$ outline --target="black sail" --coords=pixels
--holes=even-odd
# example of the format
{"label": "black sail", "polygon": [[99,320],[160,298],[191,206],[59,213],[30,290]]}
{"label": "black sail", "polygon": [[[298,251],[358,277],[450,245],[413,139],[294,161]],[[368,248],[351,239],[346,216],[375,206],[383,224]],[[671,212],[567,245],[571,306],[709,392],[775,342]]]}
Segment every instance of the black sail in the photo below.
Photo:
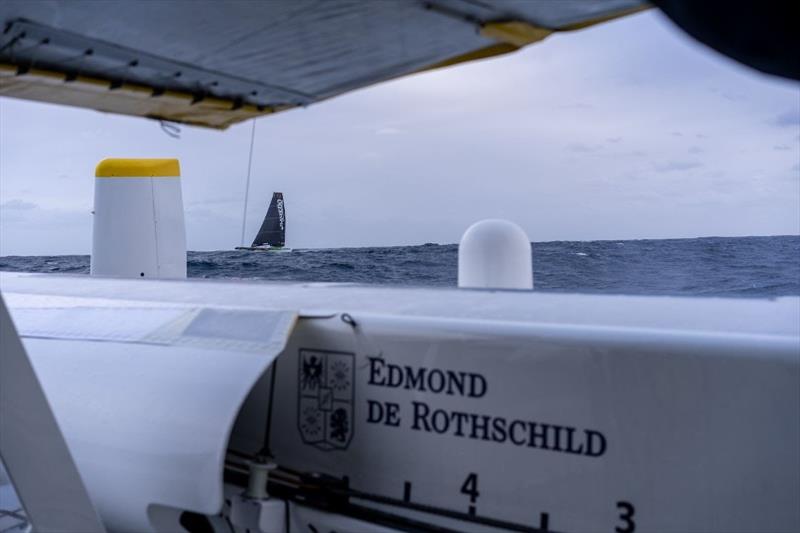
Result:
{"label": "black sail", "polygon": [[252,245],[254,247],[265,244],[282,247],[285,243],[285,236],[286,216],[283,198],[283,194],[279,192],[274,192],[266,216]]}

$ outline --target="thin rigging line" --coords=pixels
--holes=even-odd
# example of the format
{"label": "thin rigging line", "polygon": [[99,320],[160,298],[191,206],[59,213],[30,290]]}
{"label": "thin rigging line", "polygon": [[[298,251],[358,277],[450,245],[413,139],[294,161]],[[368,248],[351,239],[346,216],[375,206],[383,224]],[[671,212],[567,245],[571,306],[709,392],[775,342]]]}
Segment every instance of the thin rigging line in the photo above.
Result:
{"label": "thin rigging line", "polygon": [[250,144],[248,164],[243,211],[241,235],[241,246],[245,247],[245,237],[246,221],[248,201],[253,153],[256,120],[254,117],[252,124]]}

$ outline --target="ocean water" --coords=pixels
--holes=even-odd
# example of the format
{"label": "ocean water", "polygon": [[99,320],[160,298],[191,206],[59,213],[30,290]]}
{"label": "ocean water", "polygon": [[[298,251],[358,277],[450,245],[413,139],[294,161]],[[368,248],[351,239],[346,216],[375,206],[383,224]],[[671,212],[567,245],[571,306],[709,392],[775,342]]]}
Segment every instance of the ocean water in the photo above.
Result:
{"label": "ocean water", "polygon": [[[535,290],[590,293],[686,295],[713,295],[743,297],[768,297],[800,294],[800,236],[754,237],[572,242],[566,241],[532,243]],[[457,279],[457,244],[415,246],[295,250],[290,253],[265,253],[232,251],[188,252],[188,273],[190,277],[213,278],[340,282],[413,286],[455,286]],[[34,257],[0,256],[0,271],[59,272],[89,274],[89,256],[40,256]]]}

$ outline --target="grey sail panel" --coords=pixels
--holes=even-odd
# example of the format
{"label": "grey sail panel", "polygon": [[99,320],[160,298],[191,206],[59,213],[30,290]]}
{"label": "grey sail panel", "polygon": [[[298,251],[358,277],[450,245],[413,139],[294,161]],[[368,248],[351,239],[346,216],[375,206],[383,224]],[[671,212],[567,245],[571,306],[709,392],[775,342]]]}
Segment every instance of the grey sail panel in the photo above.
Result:
{"label": "grey sail panel", "polygon": [[285,245],[285,236],[286,218],[285,207],[282,192],[274,193],[264,220],[251,246],[255,247],[266,244],[281,247]]}
{"label": "grey sail panel", "polygon": [[[435,2],[407,1],[277,0],[265,2],[203,2],[191,9],[186,2],[148,2],[75,0],[68,2],[56,0],[1,0],[0,5],[0,95],[221,128],[255,117],[312,104],[349,91],[433,67],[510,52],[544,38],[551,30],[574,29],[650,6],[641,0],[545,1],[502,0],[439,0]],[[152,95],[143,96],[142,88],[153,90]],[[499,23],[500,32],[490,30]]]}

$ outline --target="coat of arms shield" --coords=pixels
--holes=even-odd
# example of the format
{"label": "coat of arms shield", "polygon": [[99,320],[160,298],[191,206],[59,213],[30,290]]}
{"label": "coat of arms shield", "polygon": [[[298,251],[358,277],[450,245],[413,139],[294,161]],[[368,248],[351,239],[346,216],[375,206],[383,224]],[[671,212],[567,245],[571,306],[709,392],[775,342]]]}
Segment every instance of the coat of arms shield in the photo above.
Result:
{"label": "coat of arms shield", "polygon": [[347,449],[353,435],[353,415],[355,371],[354,364],[354,354],[319,350],[299,349],[297,425],[303,442],[326,451]]}

